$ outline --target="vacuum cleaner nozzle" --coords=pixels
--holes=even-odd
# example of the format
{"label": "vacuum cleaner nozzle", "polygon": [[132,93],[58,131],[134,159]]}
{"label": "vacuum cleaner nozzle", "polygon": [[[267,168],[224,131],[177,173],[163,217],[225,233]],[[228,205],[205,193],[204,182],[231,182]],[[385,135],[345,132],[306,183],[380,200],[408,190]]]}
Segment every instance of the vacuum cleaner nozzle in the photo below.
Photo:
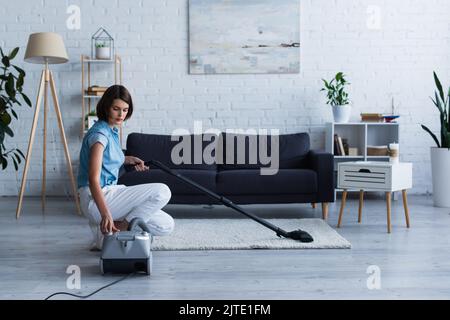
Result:
{"label": "vacuum cleaner nozzle", "polygon": [[308,233],[299,229],[299,230],[292,231],[287,233],[287,237],[292,239],[307,243],[312,242],[313,240],[312,236]]}

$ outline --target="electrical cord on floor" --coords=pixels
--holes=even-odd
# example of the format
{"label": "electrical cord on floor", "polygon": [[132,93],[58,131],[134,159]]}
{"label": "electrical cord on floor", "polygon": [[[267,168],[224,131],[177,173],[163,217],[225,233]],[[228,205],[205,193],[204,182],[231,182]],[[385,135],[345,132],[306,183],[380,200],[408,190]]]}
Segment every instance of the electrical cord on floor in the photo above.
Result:
{"label": "electrical cord on floor", "polygon": [[127,274],[127,275],[115,281],[100,288],[89,294],[84,296],[82,295],[78,295],[66,292],[57,292],[50,295],[43,300],[47,300],[54,296],[59,295],[67,295],[83,299],[89,298],[91,296],[104,289],[122,281],[135,274],[137,273],[135,272],[133,273]]}

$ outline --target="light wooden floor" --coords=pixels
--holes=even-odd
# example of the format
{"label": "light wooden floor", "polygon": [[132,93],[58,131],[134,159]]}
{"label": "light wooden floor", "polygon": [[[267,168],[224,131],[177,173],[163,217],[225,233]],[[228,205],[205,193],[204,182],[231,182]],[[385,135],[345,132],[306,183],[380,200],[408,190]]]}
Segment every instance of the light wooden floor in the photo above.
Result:
{"label": "light wooden floor", "polygon": [[[126,280],[95,295],[90,299],[370,299],[395,298],[450,299],[450,209],[433,208],[431,198],[420,196],[410,196],[411,230],[406,230],[401,200],[393,201],[392,234],[386,234],[386,221],[385,202],[381,199],[366,200],[362,225],[357,225],[357,199],[349,199],[339,233],[352,243],[353,248],[349,250],[263,250],[154,252],[154,271],[152,277],[138,276]],[[67,198],[49,198],[47,211],[44,216],[40,210],[40,198],[25,198],[21,219],[16,222],[15,213],[17,198],[3,197],[0,201],[0,299],[42,299],[56,291],[68,291],[84,295],[118,278],[117,276],[100,276],[98,265],[98,254],[87,250],[90,234],[85,219],[75,215],[75,205]],[[308,205],[272,205],[268,206],[247,206],[250,211],[260,213],[262,217],[321,217],[320,205],[315,211]],[[238,217],[233,211],[219,206],[210,209],[199,206],[167,206],[166,210],[176,218],[197,216]],[[78,265],[81,269],[81,290],[67,290],[66,285],[66,268],[70,265]],[[367,289],[367,267],[376,264],[381,270],[381,290],[371,290]],[[339,203],[331,205],[329,223],[335,228]],[[60,299],[73,299],[61,295]]]}

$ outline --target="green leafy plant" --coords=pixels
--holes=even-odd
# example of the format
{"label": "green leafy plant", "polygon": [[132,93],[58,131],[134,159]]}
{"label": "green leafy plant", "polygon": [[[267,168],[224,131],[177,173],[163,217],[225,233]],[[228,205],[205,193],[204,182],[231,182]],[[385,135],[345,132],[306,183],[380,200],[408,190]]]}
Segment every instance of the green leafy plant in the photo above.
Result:
{"label": "green leafy plant", "polygon": [[327,91],[327,100],[328,98],[327,104],[330,104],[332,106],[339,106],[346,105],[350,103],[348,99],[348,94],[345,90],[345,86],[351,84],[345,79],[345,75],[341,72],[340,72],[329,82],[324,79],[321,80],[324,82],[324,88],[321,89],[321,91]]}
{"label": "green leafy plant", "polygon": [[95,44],[96,48],[105,48],[110,46],[106,43],[100,42]]}
{"label": "green leafy plant", "polygon": [[14,108],[22,105],[19,100],[23,100],[31,108],[31,101],[23,91],[24,80],[26,75],[24,70],[16,66],[11,64],[11,62],[16,56],[20,48],[15,48],[6,56],[0,46],[1,61],[2,65],[0,68],[0,161],[2,170],[6,169],[8,164],[9,159],[12,159],[14,166],[17,172],[21,159],[25,158],[22,152],[18,148],[7,149],[5,145],[5,139],[6,135],[14,138],[14,133],[10,126],[13,117],[18,121],[18,117]]}
{"label": "green leafy plant", "polygon": [[431,99],[440,112],[440,121],[441,127],[440,131],[441,139],[440,143],[435,134],[427,127],[424,125],[420,125],[424,130],[430,134],[436,143],[438,148],[448,148],[450,151],[450,86],[446,97],[441,83],[438,77],[434,71],[433,73],[435,82],[437,90],[435,93],[435,98],[431,97]]}

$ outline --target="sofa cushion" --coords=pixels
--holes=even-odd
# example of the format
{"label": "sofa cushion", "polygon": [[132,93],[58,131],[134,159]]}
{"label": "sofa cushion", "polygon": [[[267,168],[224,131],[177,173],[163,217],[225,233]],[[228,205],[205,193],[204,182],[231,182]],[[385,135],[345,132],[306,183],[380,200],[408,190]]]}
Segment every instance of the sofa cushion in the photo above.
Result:
{"label": "sofa cushion", "polygon": [[[217,154],[219,170],[254,169],[264,167],[270,167],[270,164],[263,164],[259,155],[261,136],[257,135],[222,133],[218,142],[218,150]],[[308,133],[291,134],[279,135],[279,168],[284,169],[295,169],[307,167],[307,155],[310,149],[310,141]],[[261,142],[267,146],[267,150],[261,150],[262,155],[266,157],[274,157],[271,151],[276,152],[276,148],[272,147],[271,136],[267,135],[266,140]],[[241,159],[238,158],[238,151],[244,154],[240,155]],[[231,150],[234,154],[229,154]]]}
{"label": "sofa cushion", "polygon": [[244,195],[267,194],[307,194],[317,192],[317,176],[314,171],[307,169],[280,169],[276,175],[261,175],[259,169],[242,169],[238,170],[229,170],[219,171],[217,177],[217,190],[219,194],[226,195]]}
{"label": "sofa cushion", "polygon": [[[147,134],[137,133],[130,133],[127,139],[127,146],[126,155],[130,155],[138,157],[145,161],[153,160],[157,160],[165,164],[171,168],[180,169],[215,170],[217,167],[214,160],[215,156],[215,146],[217,143],[217,136],[211,134],[197,135],[188,135],[179,137],[176,141],[172,141],[172,135]],[[206,147],[208,147],[207,151],[212,149],[212,164],[206,163],[203,154]],[[175,155],[181,157],[185,156],[185,162],[180,164],[173,162],[172,155],[172,150],[175,150]],[[176,148],[181,146],[181,141],[187,142],[186,146],[190,148]],[[183,154],[185,151],[190,153]],[[212,146],[208,146],[212,143]]]}
{"label": "sofa cushion", "polygon": [[[171,175],[159,169],[153,169],[153,168],[148,171],[139,172],[133,171],[126,173],[119,178],[118,184],[123,184],[128,186],[149,183],[163,183],[167,185],[173,194],[195,195],[204,194],[191,186]],[[178,169],[177,172],[210,190],[216,193],[216,172],[208,170]]]}

